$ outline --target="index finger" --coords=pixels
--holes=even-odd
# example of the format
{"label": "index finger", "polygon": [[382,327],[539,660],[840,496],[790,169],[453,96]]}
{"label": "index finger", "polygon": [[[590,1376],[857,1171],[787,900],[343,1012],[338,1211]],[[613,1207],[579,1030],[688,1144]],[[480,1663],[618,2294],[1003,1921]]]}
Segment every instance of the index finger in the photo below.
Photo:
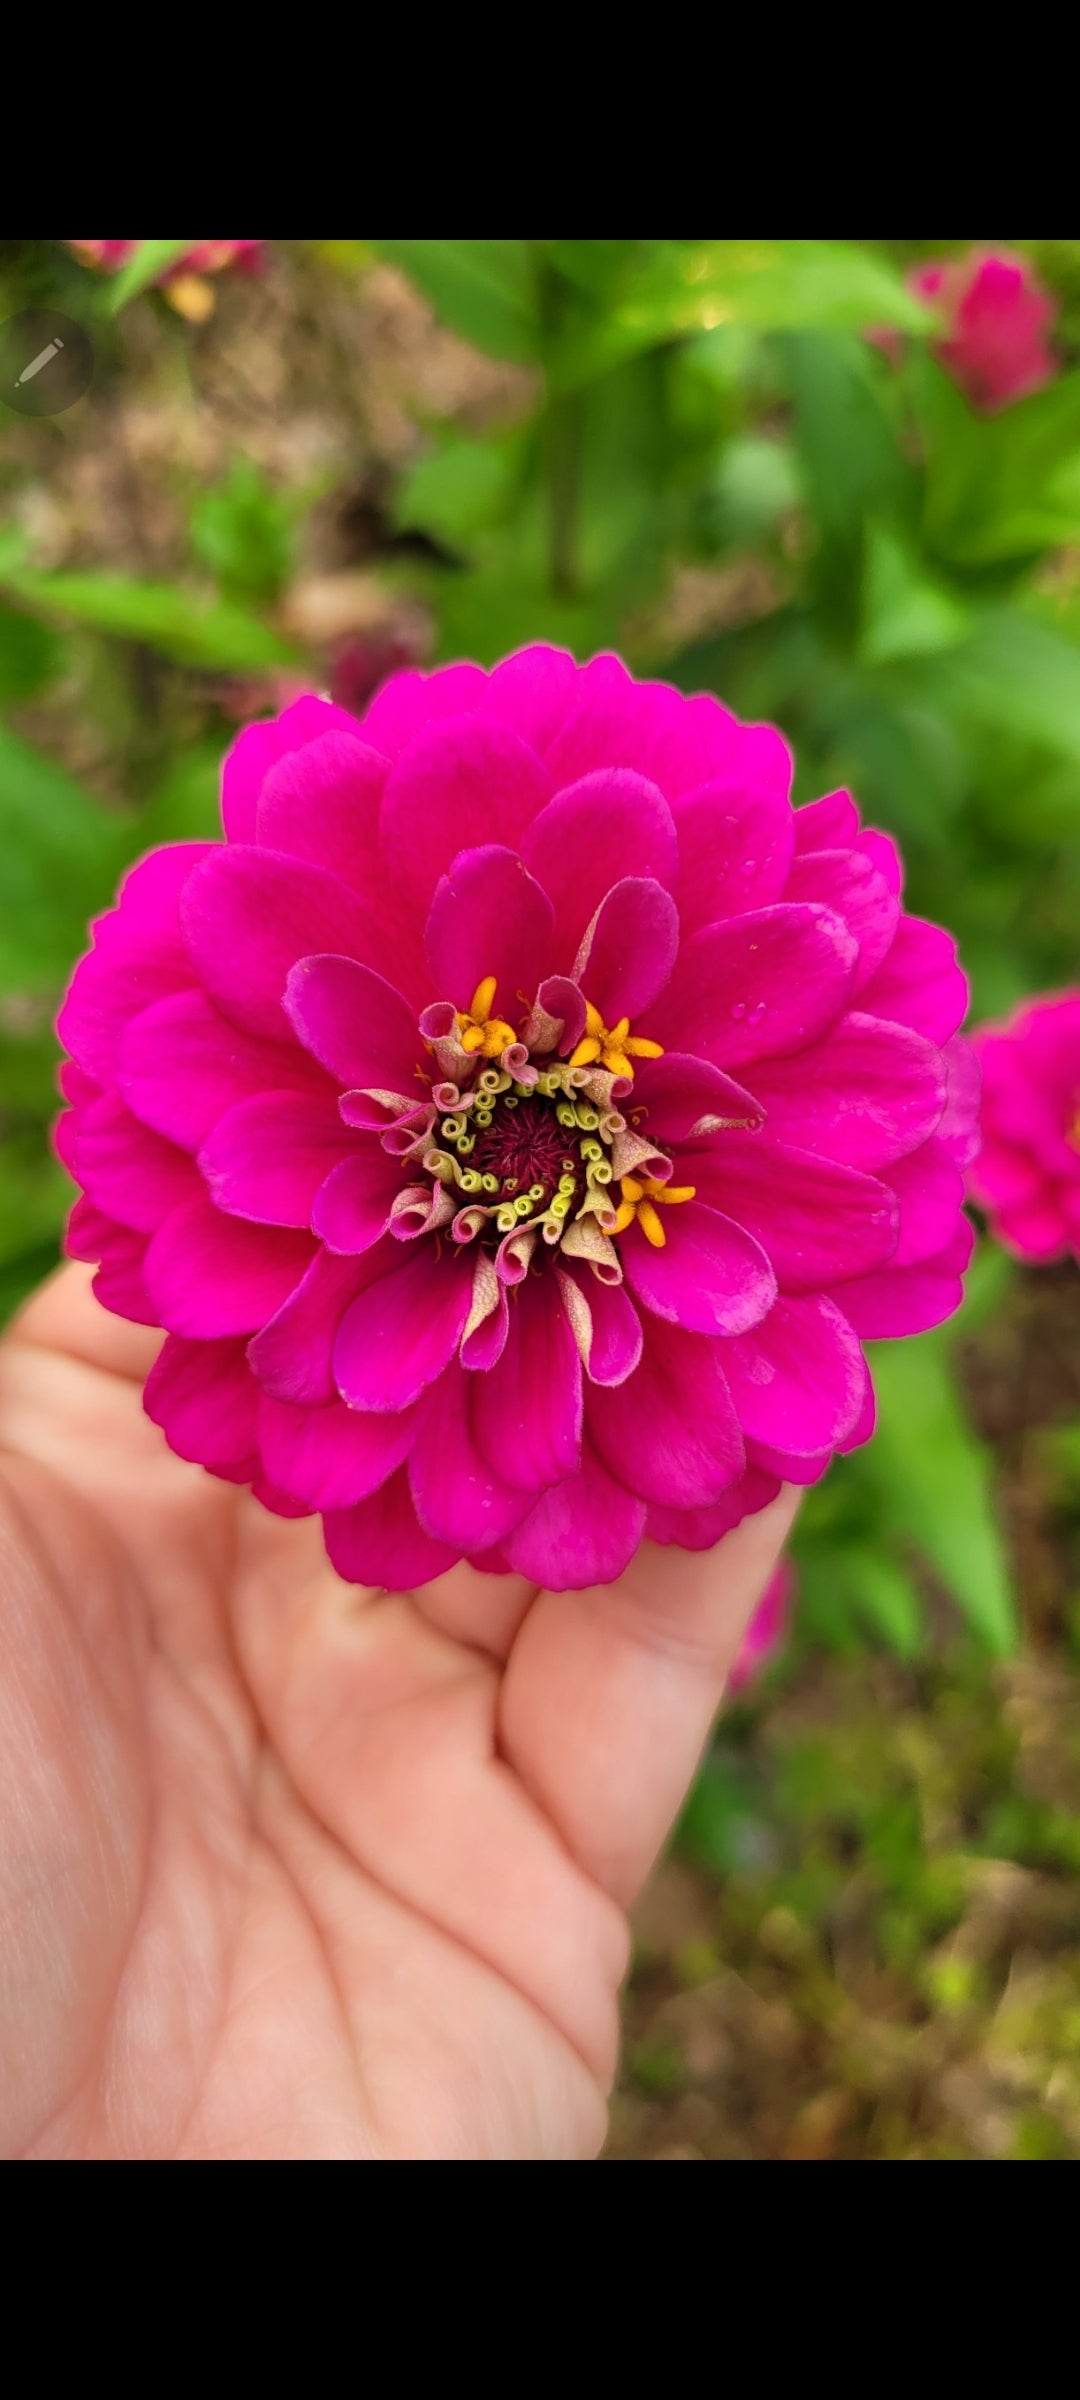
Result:
{"label": "index finger", "polygon": [[779,1558],[796,1511],[799,1493],[787,1487],[768,1508],[745,1520],[710,1552],[697,1553],[645,1543],[619,1582],[582,1593],[542,1593],[533,1604],[513,1645],[503,1684],[499,1725],[502,1751],[587,1871],[625,1907],[635,1897],[680,1807],[709,1731],[744,1630]]}

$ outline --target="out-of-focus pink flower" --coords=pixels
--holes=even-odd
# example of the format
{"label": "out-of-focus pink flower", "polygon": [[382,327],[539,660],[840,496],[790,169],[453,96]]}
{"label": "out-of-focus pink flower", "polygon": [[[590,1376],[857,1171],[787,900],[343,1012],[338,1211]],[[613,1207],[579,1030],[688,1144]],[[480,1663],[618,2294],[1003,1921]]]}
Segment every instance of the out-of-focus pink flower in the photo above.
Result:
{"label": "out-of-focus pink flower", "polygon": [[[250,271],[262,246],[260,241],[217,241],[196,243],[173,262],[157,280],[161,284],[167,284],[183,274],[211,275],[230,266],[240,264]],[[120,241],[69,241],[68,247],[94,265],[108,272],[118,272],[129,260],[139,245],[135,240]]]}
{"label": "out-of-focus pink flower", "polygon": [[1027,1001],[1004,1025],[982,1029],[974,1042],[983,1069],[982,1147],[969,1175],[972,1195],[987,1212],[996,1236],[1020,1257],[1038,1264],[1069,1254],[1080,1257],[1080,990]]}
{"label": "out-of-focus pink flower", "polygon": [[[219,241],[195,243],[154,280],[178,312],[192,322],[203,322],[214,310],[214,293],[208,279],[231,267],[251,274],[259,270],[263,245],[261,241]],[[135,240],[123,241],[68,241],[68,249],[105,273],[118,273],[139,246]]]}
{"label": "out-of-focus pink flower", "polygon": [[334,648],[330,661],[330,691],[334,704],[360,715],[381,686],[394,674],[416,664],[417,645],[403,633],[389,631],[385,633],[355,634],[347,637]]}
{"label": "out-of-focus pink flower", "polygon": [[792,1561],[785,1556],[779,1563],[747,1628],[728,1679],[727,1698],[735,1697],[753,1681],[781,1645],[787,1630],[797,1586],[796,1574]]}
{"label": "out-of-focus pink flower", "polygon": [[908,280],[912,292],[935,307],[944,318],[945,332],[934,345],[938,356],[976,409],[990,414],[1041,388],[1058,372],[1058,361],[1046,337],[1056,314],[1056,304],[1040,284],[1029,262],[1008,252],[975,252],[963,260],[933,262],[913,271]]}
{"label": "out-of-focus pink flower", "polygon": [[118,1313],[168,1330],[145,1400],[173,1447],[288,1513],[322,1512],[330,1557],[348,1580],[411,1587],[466,1559],[555,1588],[582,1588],[617,1577],[643,1537],[702,1550],[790,1482],[810,1484],[873,1430],[873,1396],[862,1341],[926,1328],[957,1307],[972,1235],[960,1211],[976,1106],[967,1045],[957,1039],[968,993],[948,934],[902,911],[900,857],[841,791],[793,811],[790,752],[773,728],[741,725],[716,699],[638,682],[610,655],[585,664],[538,645],[486,672],[470,664],[393,676],[360,719],[311,697],[241,734],[224,767],[224,842],[160,849],[134,869],[75,976],[60,1022],[69,1064],[62,1150],[85,1193],[70,1223],[72,1254],[99,1263],[98,1296]]}

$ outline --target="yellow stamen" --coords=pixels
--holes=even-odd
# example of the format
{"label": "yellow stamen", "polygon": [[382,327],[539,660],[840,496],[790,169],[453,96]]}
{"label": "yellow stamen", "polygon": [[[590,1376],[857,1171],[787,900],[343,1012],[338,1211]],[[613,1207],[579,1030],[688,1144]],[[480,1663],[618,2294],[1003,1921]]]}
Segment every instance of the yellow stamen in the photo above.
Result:
{"label": "yellow stamen", "polygon": [[632,1061],[637,1057],[659,1058],[664,1055],[662,1046],[643,1037],[629,1035],[629,1017],[623,1016],[610,1030],[605,1026],[599,1012],[593,1004],[586,1001],[586,1032],[572,1053],[569,1062],[572,1067],[589,1066],[598,1062],[608,1073],[632,1081],[634,1072]]}
{"label": "yellow stamen", "polygon": [[644,1198],[638,1207],[637,1220],[648,1241],[655,1247],[661,1248],[666,1245],[666,1232],[651,1202]]}
{"label": "yellow stamen", "polygon": [[666,1231],[657,1212],[658,1205],[667,1206],[688,1202],[696,1197],[696,1187],[665,1185],[652,1178],[624,1175],[621,1179],[621,1200],[610,1232],[622,1233],[635,1218],[643,1233],[652,1246],[659,1248],[666,1246]]}
{"label": "yellow stamen", "polygon": [[488,1059],[497,1058],[518,1039],[515,1028],[505,1020],[491,1014],[497,987],[496,976],[487,976],[477,985],[468,1012],[456,1012],[456,1023],[462,1048],[471,1055],[479,1054]]}
{"label": "yellow stamen", "polygon": [[468,1013],[475,1022],[483,1023],[490,1017],[498,980],[493,975],[483,979],[475,990]]}

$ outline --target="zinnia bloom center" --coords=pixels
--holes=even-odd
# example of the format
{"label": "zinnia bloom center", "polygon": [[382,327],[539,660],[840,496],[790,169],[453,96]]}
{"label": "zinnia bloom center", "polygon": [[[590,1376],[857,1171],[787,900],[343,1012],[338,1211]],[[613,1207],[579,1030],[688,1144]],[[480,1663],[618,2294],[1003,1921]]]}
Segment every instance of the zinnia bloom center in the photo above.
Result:
{"label": "zinnia bloom center", "polygon": [[611,1145],[626,1123],[616,1108],[600,1109],[579,1089],[580,1077],[566,1067],[535,1068],[530,1061],[528,1082],[513,1078],[505,1068],[486,1068],[472,1088],[461,1093],[433,1129],[438,1147],[423,1162],[455,1200],[478,1213],[467,1231],[499,1240],[530,1222],[551,1245],[559,1242],[567,1224],[585,1210],[610,1225],[613,1215]]}

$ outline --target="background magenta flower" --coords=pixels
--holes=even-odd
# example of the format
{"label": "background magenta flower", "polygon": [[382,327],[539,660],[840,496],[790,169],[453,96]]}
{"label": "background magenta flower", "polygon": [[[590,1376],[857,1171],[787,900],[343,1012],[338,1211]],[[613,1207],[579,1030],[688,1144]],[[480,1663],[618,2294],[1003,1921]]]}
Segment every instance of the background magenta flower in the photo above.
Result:
{"label": "background magenta flower", "polygon": [[83,1188],[68,1238],[108,1307],[168,1331],[145,1401],[173,1447],[288,1513],[322,1512],[330,1556],[346,1579],[410,1587],[464,1558],[560,1589],[618,1575],[643,1536],[703,1549],[789,1481],[809,1483],[872,1431],[873,1396],[861,1342],[933,1325],[957,1307],[971,1236],[960,1209],[976,1111],[969,1049],[956,1039],[968,996],[949,935],[902,911],[899,855],[840,791],[793,812],[788,749],[771,727],[741,725],[713,698],[635,682],[619,661],[532,647],[487,673],[471,665],[397,675],[359,721],[310,697],[240,735],[224,767],[224,843],[166,848],[135,867],[75,976],[60,1024],[70,1058],[60,1147]]}
{"label": "background magenta flower", "polygon": [[909,279],[912,290],[943,313],[946,331],[936,345],[937,354],[976,409],[990,414],[1042,387],[1058,372],[1058,362],[1046,337],[1056,315],[1056,304],[1042,288],[1029,262],[1009,252],[973,252],[963,260],[934,262],[914,271]]}
{"label": "background magenta flower", "polygon": [[779,1563],[748,1625],[728,1679],[726,1697],[734,1698],[752,1683],[781,1646],[787,1631],[797,1588],[796,1572],[792,1561],[786,1557]]}
{"label": "background magenta flower", "polygon": [[1002,1026],[981,1029],[974,1040],[983,1075],[982,1148],[969,1176],[972,1195],[986,1209],[996,1236],[1019,1256],[1039,1264],[1080,1251],[1080,990],[1028,1001]]}
{"label": "background magenta flower", "polygon": [[[154,281],[177,312],[194,323],[204,322],[213,312],[216,297],[210,279],[229,267],[248,273],[258,272],[263,248],[262,241],[214,241],[195,243],[168,266]],[[69,241],[68,248],[88,263],[113,275],[125,266],[139,245],[132,241]]]}
{"label": "background magenta flower", "polygon": [[[209,275],[243,261],[249,268],[262,245],[260,241],[217,241],[196,243],[172,264],[158,280],[164,285],[185,274]],[[134,240],[121,241],[70,241],[68,247],[107,272],[116,272],[127,263],[138,245]]]}

